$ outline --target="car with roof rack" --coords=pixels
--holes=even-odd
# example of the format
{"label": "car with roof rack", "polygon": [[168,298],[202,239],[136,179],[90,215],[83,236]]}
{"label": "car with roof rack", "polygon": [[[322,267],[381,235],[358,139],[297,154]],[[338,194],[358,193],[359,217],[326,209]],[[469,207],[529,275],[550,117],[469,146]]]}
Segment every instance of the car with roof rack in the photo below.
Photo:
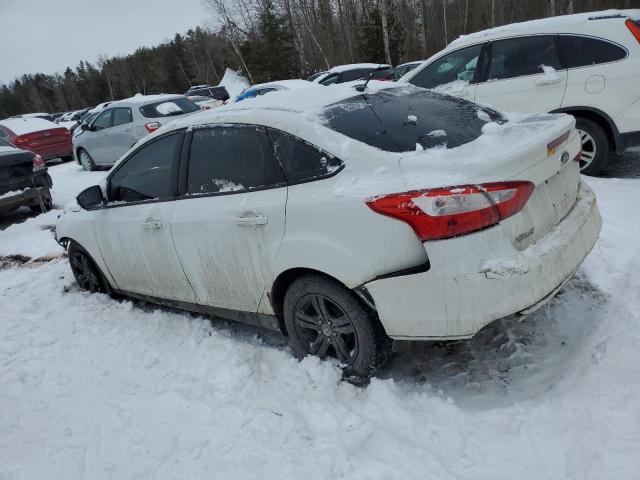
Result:
{"label": "car with roof rack", "polygon": [[614,154],[640,144],[640,10],[610,10],[554,17],[502,26],[460,37],[419,67],[406,74],[400,81],[440,91],[503,110],[514,111],[566,113],[575,116],[582,143],[581,168],[585,174],[596,174],[606,169]]}

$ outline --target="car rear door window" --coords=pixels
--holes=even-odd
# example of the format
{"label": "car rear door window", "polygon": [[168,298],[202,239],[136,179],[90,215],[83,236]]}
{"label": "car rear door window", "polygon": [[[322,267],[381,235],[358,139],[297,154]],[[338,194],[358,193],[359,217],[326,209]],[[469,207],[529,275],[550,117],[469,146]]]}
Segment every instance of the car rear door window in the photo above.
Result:
{"label": "car rear door window", "polygon": [[100,114],[92,124],[95,130],[100,130],[105,129],[111,127],[112,120],[113,114],[113,110],[109,109]]}
{"label": "car rear door window", "polygon": [[625,49],[610,42],[596,38],[574,35],[561,35],[560,40],[567,66],[567,68],[575,68],[617,61],[625,58],[627,54]]}
{"label": "car rear door window", "polygon": [[166,199],[174,196],[174,182],[178,147],[181,145],[182,131],[158,139],[143,146],[129,157],[123,165],[119,167],[111,177],[109,183],[109,202],[130,202],[154,199]]}
{"label": "car rear door window", "polygon": [[187,177],[187,194],[203,194],[236,192],[281,185],[285,182],[283,173],[275,157],[264,128],[250,125],[228,125],[194,130],[192,137]]}
{"label": "car rear door window", "polygon": [[113,115],[113,126],[123,125],[124,124],[129,123],[133,121],[132,117],[132,113],[130,108],[115,108]]}
{"label": "car rear door window", "polygon": [[539,36],[528,36],[496,41],[491,43],[491,55],[487,79],[492,80],[507,79],[530,75],[540,74],[544,73],[543,66],[548,66],[559,70],[563,68],[561,64],[556,46],[555,35],[541,35]]}
{"label": "car rear door window", "polygon": [[433,88],[454,82],[461,81],[469,83],[473,80],[478,60],[484,44],[479,44],[451,52],[438,59],[417,73],[409,82],[414,85],[425,88]]}
{"label": "car rear door window", "polygon": [[339,75],[338,73],[334,73],[329,75],[318,83],[325,85],[329,85],[337,83],[339,79]]}
{"label": "car rear door window", "polygon": [[340,78],[340,83],[352,81],[368,76],[373,69],[358,69],[346,71],[341,73]]}
{"label": "car rear door window", "polygon": [[342,164],[340,160],[316,147],[311,144],[293,136],[277,130],[269,129],[268,131],[275,153],[284,169],[288,182],[300,182],[312,180],[328,175],[336,171]]}

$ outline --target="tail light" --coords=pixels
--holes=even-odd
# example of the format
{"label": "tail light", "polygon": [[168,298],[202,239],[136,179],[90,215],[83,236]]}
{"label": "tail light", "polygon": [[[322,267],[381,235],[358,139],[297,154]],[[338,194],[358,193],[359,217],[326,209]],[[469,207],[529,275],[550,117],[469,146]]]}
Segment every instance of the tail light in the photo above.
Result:
{"label": "tail light", "polygon": [[16,136],[13,142],[17,147],[27,145],[28,143],[28,139],[22,136]]}
{"label": "tail light", "polygon": [[442,239],[466,234],[492,226],[522,210],[535,188],[534,183],[523,181],[503,182],[440,188],[387,195],[368,200],[367,205],[376,212],[408,223],[422,241]]}
{"label": "tail light", "polygon": [[625,24],[630,31],[638,42],[640,43],[640,22],[635,22],[630,19],[625,20]]}
{"label": "tail light", "polygon": [[32,165],[33,165],[32,171],[35,172],[39,171],[45,168],[45,163],[41,156],[37,154],[33,157]]}
{"label": "tail light", "polygon": [[212,107],[206,105],[202,105],[204,106],[201,106],[202,110],[208,110]]}
{"label": "tail light", "polygon": [[145,127],[148,132],[151,133],[155,131],[162,126],[161,125],[159,122],[151,122],[145,124]]}

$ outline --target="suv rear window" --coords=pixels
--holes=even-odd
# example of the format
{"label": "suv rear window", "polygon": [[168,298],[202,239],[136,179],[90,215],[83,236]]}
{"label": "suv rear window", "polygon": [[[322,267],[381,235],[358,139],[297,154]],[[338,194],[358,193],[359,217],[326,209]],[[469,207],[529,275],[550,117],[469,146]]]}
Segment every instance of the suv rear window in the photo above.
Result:
{"label": "suv rear window", "polygon": [[328,106],[324,109],[323,119],[328,127],[351,138],[380,149],[392,152],[404,152],[439,147],[453,148],[472,141],[480,136],[484,121],[479,118],[478,112],[480,108],[494,121],[503,122],[502,117],[497,112],[461,99],[418,88],[397,87],[380,91],[374,95],[359,95]]}
{"label": "suv rear window", "polygon": [[140,111],[145,118],[154,118],[174,116],[199,111],[199,107],[187,98],[176,98],[172,99],[166,100],[145,105],[140,107]]}
{"label": "suv rear window", "polygon": [[561,35],[561,44],[568,68],[574,68],[599,64],[617,61],[625,58],[627,54],[626,50],[610,42],[603,40],[590,37],[571,35]]}

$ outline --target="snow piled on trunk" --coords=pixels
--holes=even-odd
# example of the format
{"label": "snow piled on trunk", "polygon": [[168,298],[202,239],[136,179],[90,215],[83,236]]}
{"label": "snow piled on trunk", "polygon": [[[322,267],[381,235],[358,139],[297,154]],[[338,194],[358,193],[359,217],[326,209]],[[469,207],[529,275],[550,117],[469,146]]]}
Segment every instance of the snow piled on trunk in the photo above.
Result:
{"label": "snow piled on trunk", "polygon": [[[639,180],[586,179],[597,194],[604,222],[601,238],[580,272],[550,305],[524,321],[509,319],[494,323],[470,341],[447,344],[419,344],[395,359],[364,389],[340,382],[340,370],[331,362],[308,358],[298,363],[287,350],[283,337],[241,325],[218,321],[78,291],[66,260],[0,269],[0,297],[2,301],[0,356],[0,478],[220,478],[249,479],[268,478],[431,479],[635,479],[640,469],[640,361],[639,307],[640,227],[632,221],[640,197]],[[56,167],[73,179],[73,164]],[[81,182],[96,183],[90,174],[83,174]]]}

